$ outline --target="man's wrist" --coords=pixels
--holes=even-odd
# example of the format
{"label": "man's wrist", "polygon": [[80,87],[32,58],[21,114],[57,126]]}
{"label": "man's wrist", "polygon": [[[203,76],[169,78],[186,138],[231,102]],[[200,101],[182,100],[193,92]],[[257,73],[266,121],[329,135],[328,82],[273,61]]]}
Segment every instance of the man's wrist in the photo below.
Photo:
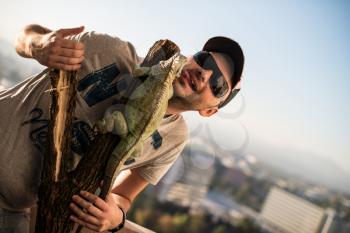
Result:
{"label": "man's wrist", "polygon": [[35,36],[31,36],[29,37],[28,38],[27,45],[27,49],[26,53],[30,58],[34,58],[35,60],[35,56],[37,51],[38,45],[38,38]]}
{"label": "man's wrist", "polygon": [[52,31],[39,25],[29,25],[25,28],[24,32],[26,40],[26,54],[28,57],[36,59],[38,52],[42,47],[42,40],[44,36],[45,36]]}
{"label": "man's wrist", "polygon": [[109,230],[109,232],[113,232],[111,233],[117,232],[123,228],[125,223],[126,216],[125,212],[121,207],[117,205],[117,206],[120,210],[122,214],[122,221],[118,226],[114,228]]}

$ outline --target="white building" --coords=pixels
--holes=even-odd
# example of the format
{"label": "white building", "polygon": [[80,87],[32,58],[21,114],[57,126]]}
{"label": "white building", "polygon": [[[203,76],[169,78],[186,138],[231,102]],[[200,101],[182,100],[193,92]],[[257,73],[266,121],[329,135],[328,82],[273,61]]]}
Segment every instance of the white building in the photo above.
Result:
{"label": "white building", "polygon": [[272,232],[285,233],[328,233],[333,221],[334,211],[330,210],[326,210],[319,207],[318,206],[284,190],[274,187],[270,191],[265,201],[260,215],[261,225],[265,228]]}

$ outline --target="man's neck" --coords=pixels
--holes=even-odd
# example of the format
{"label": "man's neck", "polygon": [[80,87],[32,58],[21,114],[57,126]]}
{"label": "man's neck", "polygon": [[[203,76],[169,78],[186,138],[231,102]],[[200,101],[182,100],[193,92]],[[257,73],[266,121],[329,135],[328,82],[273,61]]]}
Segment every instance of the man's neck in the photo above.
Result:
{"label": "man's neck", "polygon": [[185,105],[176,98],[171,98],[168,103],[168,108],[167,106],[166,114],[177,115],[175,114],[180,114],[187,111],[191,111],[191,109],[185,107]]}
{"label": "man's neck", "polygon": [[182,112],[180,111],[169,104],[167,109],[165,115],[174,115],[179,114]]}

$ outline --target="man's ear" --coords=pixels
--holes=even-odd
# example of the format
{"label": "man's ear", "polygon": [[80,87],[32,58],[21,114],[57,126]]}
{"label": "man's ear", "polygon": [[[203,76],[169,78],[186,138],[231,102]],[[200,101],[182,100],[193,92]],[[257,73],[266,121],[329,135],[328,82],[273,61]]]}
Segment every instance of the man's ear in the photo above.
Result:
{"label": "man's ear", "polygon": [[209,117],[216,113],[217,111],[218,113],[218,109],[216,108],[208,108],[210,109],[198,110],[198,112],[199,114],[204,117]]}

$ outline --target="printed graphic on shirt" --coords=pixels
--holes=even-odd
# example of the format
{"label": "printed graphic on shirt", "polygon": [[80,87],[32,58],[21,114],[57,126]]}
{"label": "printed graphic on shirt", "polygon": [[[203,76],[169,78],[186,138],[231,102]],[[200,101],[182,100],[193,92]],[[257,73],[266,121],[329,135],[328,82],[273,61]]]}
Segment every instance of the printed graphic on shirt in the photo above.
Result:
{"label": "printed graphic on shirt", "polygon": [[[158,130],[157,130],[150,136],[152,137],[152,141],[151,144],[155,150],[160,148],[162,144],[163,139]],[[136,159],[134,158],[130,158],[124,162],[124,165],[128,166],[129,165],[130,165],[136,161]]]}
{"label": "printed graphic on shirt", "polygon": [[80,155],[82,155],[86,153],[91,143],[94,139],[96,135],[96,134],[93,130],[86,122],[79,120],[75,118],[72,128],[72,129],[71,150],[76,153]]}
{"label": "printed graphic on shirt", "polygon": [[135,162],[135,160],[136,159],[132,158],[127,160],[124,162],[124,166],[125,164],[126,166],[131,164]]}
{"label": "printed graphic on shirt", "polygon": [[42,152],[44,151],[47,144],[47,140],[48,128],[49,120],[45,119],[42,119],[43,111],[43,110],[39,108],[35,108],[28,114],[30,115],[30,119],[26,121],[25,121],[20,125],[32,124],[33,126],[31,127],[38,127],[31,131],[29,136],[34,145]]}
{"label": "printed graphic on shirt", "polygon": [[[49,120],[47,119],[43,119],[43,110],[40,108],[34,108],[30,113],[30,119],[25,121],[20,125],[32,124],[33,131],[31,129],[29,136],[33,144],[38,148],[41,153],[43,153],[47,145],[48,128]],[[85,122],[75,118],[72,123],[72,127],[71,150],[79,155],[83,155],[87,150],[91,144],[95,137],[95,133],[91,127]]]}
{"label": "printed graphic on shirt", "polygon": [[155,150],[156,149],[157,149],[161,147],[163,138],[162,137],[157,129],[152,135],[152,144]]}
{"label": "printed graphic on shirt", "polygon": [[83,97],[86,102],[90,107],[104,100],[113,96],[121,93],[126,90],[127,86],[125,79],[121,79],[116,82],[113,82],[117,77],[120,73],[120,71],[114,62],[113,64],[107,66],[99,70],[89,74],[79,81],[77,89],[79,92],[83,91],[90,87],[89,91]]}

